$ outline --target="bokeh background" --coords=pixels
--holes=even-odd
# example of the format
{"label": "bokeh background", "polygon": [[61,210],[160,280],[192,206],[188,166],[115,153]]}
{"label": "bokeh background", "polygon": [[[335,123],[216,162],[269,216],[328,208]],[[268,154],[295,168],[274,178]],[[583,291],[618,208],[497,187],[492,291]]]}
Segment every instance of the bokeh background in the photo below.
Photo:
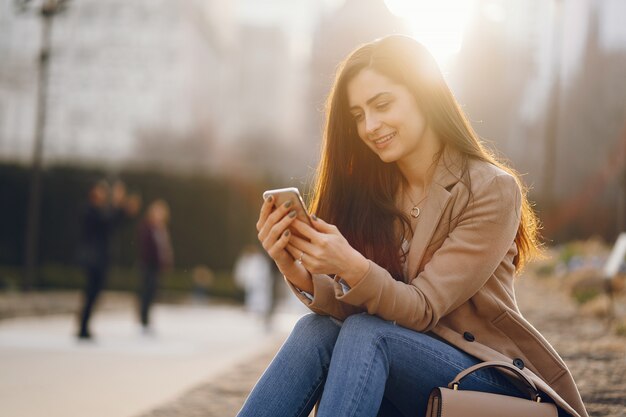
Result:
{"label": "bokeh background", "polygon": [[[169,201],[172,209],[172,237],[177,256],[178,284],[185,282],[185,271],[202,264],[218,271],[228,271],[242,245],[255,239],[254,223],[262,190],[271,186],[298,186],[306,193],[318,158],[324,103],[338,61],[359,44],[390,33],[405,33],[416,37],[431,49],[477,131],[522,173],[545,227],[544,236],[550,244],[597,234],[610,241],[624,228],[626,84],[626,3],[619,0],[586,1],[498,0],[419,2],[395,0],[254,1],[238,0],[62,1],[46,15],[41,13],[46,1],[2,0],[0,4],[0,284],[41,288],[79,285],[73,265],[78,229],[77,215],[90,183],[99,178],[122,179],[146,201],[159,196]],[[131,269],[135,258],[133,233],[129,229],[115,238],[115,265]],[[25,276],[22,267],[27,261],[40,267]],[[33,210],[34,181],[40,182]],[[36,248],[29,260],[29,245]]]}
{"label": "bokeh background", "polygon": [[[517,283],[521,309],[566,359],[594,416],[623,416],[626,409],[626,274],[623,265],[615,279],[602,271],[612,246],[626,222],[626,0],[0,0],[0,369],[0,415],[90,415],[96,417],[234,415],[293,323],[294,306],[277,308],[279,339],[269,339],[261,323],[242,313],[243,289],[233,278],[233,267],[245,245],[256,242],[255,224],[264,189],[296,185],[307,198],[319,156],[325,101],[339,61],[360,44],[395,32],[413,36],[429,48],[478,134],[522,175],[542,222],[547,258],[528,267],[526,276]],[[124,224],[112,237],[112,265],[104,297],[95,318],[97,343],[85,346],[75,341],[76,319],[85,278],[77,263],[82,215],[90,186],[97,180],[124,181],[130,193],[140,194],[144,205],[137,218]],[[148,203],[160,197],[171,206],[170,232],[175,265],[162,276],[156,313],[156,337],[142,338],[135,326],[133,294],[139,283],[137,224]],[[150,414],[154,408],[220,371],[225,375]],[[228,366],[243,356],[249,361],[237,369]]]}

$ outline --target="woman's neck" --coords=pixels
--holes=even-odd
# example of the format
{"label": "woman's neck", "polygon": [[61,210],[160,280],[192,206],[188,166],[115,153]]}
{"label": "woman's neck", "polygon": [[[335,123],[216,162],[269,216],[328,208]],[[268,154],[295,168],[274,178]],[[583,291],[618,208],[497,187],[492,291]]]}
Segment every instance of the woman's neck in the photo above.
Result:
{"label": "woman's neck", "polygon": [[424,191],[429,186],[435,167],[435,157],[442,147],[441,142],[429,128],[422,137],[421,146],[415,151],[404,158],[396,162],[399,169],[407,183],[409,189],[416,189]]}

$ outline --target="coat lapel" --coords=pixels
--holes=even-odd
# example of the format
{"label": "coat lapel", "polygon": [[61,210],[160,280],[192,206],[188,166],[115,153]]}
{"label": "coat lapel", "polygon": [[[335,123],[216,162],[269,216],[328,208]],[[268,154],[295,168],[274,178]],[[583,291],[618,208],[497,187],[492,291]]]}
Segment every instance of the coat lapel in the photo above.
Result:
{"label": "coat lapel", "polygon": [[428,197],[421,211],[421,215],[415,228],[408,256],[407,275],[408,273],[407,281],[409,282],[416,277],[418,268],[424,256],[426,250],[431,240],[449,200],[451,196],[447,190],[437,184],[432,184]]}
{"label": "coat lapel", "polygon": [[406,280],[409,282],[417,276],[417,272],[427,249],[440,222],[442,216],[451,198],[451,194],[446,188],[459,181],[462,173],[461,158],[461,154],[450,146],[446,146],[443,154],[438,161],[437,166],[433,175],[433,179],[419,219],[415,228],[407,259],[407,275]]}

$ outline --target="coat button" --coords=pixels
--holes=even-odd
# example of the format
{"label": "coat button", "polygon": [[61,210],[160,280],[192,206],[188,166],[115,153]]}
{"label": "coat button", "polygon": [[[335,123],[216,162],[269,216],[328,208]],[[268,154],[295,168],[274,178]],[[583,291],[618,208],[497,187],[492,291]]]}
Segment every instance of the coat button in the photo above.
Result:
{"label": "coat button", "polygon": [[524,369],[525,365],[523,360],[519,358],[515,358],[513,361],[513,365],[520,369],[520,370]]}
{"label": "coat button", "polygon": [[475,337],[472,333],[468,332],[464,332],[463,336],[467,341],[471,342],[475,341]]}

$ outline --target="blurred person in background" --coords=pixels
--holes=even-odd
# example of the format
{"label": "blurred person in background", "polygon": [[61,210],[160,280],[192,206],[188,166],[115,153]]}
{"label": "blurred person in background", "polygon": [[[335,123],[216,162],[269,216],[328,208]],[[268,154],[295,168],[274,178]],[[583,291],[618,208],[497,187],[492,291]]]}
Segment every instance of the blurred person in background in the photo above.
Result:
{"label": "blurred person in background", "polygon": [[266,330],[270,330],[271,324],[271,317],[273,301],[273,271],[270,262],[257,245],[247,245],[238,258],[234,267],[234,278],[237,285],[244,289],[245,295],[245,304],[246,310],[258,316],[263,322]]}
{"label": "blurred person in background", "polygon": [[139,251],[139,259],[141,275],[141,280],[138,293],[139,309],[139,318],[144,333],[150,333],[150,308],[154,301],[159,283],[160,274],[173,266],[173,252],[168,227],[170,216],[169,206],[165,200],[157,199],[148,206],[143,220],[140,224],[138,229]]}
{"label": "blurred person in background", "polygon": [[[299,220],[289,202],[276,207],[271,196],[263,203],[257,224],[258,237],[296,295],[313,313],[301,318],[247,399],[238,416],[307,416],[317,402],[317,417],[424,416],[432,388],[446,386],[462,370],[484,361],[504,361],[515,366],[536,384],[544,401],[557,403],[559,416],[588,417],[572,374],[554,349],[521,314],[515,300],[514,278],[525,262],[540,252],[537,221],[519,176],[483,146],[447,85],[433,57],[418,41],[396,34],[358,47],[340,66],[327,103],[325,135],[311,202],[312,226]],[[525,398],[528,394],[495,368],[484,368],[463,380],[464,389]]]}
{"label": "blurred person in background", "polygon": [[209,302],[209,292],[215,281],[215,276],[212,270],[207,265],[197,265],[192,271],[192,299],[194,303],[202,305]]}
{"label": "blurred person in background", "polygon": [[115,182],[111,188],[106,181],[99,181],[90,188],[88,195],[88,203],[82,216],[80,242],[77,252],[78,262],[84,271],[86,282],[85,281],[83,304],[79,317],[79,331],[77,335],[79,339],[92,339],[92,334],[89,327],[89,321],[94,307],[101,291],[105,286],[110,260],[110,239],[112,234],[125,220],[136,216],[141,206],[141,201],[137,195],[127,195],[125,183],[119,181]]}

